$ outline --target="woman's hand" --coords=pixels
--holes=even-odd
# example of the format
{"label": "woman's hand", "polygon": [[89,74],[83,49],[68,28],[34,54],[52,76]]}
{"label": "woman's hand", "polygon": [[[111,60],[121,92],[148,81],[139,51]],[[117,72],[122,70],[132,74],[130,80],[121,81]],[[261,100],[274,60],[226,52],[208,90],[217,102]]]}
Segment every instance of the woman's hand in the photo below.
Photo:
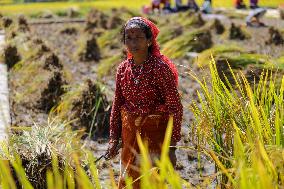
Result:
{"label": "woman's hand", "polygon": [[118,154],[119,148],[118,146],[119,142],[118,140],[110,140],[108,146],[107,152],[105,156],[106,159],[111,159],[113,158]]}

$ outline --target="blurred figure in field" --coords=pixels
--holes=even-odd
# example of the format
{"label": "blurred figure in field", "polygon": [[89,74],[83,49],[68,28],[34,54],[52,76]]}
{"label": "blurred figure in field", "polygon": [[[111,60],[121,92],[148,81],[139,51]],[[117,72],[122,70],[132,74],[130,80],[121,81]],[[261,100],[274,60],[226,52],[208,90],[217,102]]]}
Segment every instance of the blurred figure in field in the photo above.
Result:
{"label": "blurred figure in field", "polygon": [[188,5],[187,3],[188,8],[194,10],[195,12],[199,11],[199,8],[196,2],[194,1],[196,0],[188,0]]}
{"label": "blurred figure in field", "polygon": [[201,7],[201,11],[206,14],[211,14],[212,12],[212,4],[211,0],[204,0],[204,2]]}
{"label": "blurred figure in field", "polygon": [[[246,6],[243,0],[235,0],[235,8],[240,9],[246,9]],[[250,0],[250,8],[253,9],[259,8],[258,4],[258,0]]]}
{"label": "blurred figure in field", "polygon": [[160,12],[160,7],[161,1],[159,0],[152,0],[152,10],[153,12],[157,11]]}
{"label": "blurred figure in field", "polygon": [[258,0],[250,0],[250,7],[251,9],[255,9],[259,8],[258,4]]}
{"label": "blurred figure in field", "polygon": [[265,14],[267,10],[263,8],[257,8],[253,10],[251,10],[251,11],[247,17],[246,18],[246,22],[247,26],[254,27],[266,27],[266,25],[262,22],[260,20]]}
{"label": "blurred figure in field", "polygon": [[163,4],[163,12],[166,13],[170,13],[175,11],[171,8],[170,0],[161,0],[161,4]]}
{"label": "blurred figure in field", "polygon": [[196,0],[188,0],[187,5],[183,5],[182,1],[180,0],[175,0],[175,6],[176,4],[175,10],[176,12],[181,11],[186,11],[190,9],[191,9],[197,12],[199,9],[199,8],[196,2],[194,1]]}
{"label": "blurred figure in field", "polygon": [[170,4],[170,0],[152,0],[151,6],[151,10],[149,10],[147,6],[144,6],[143,9],[143,13],[147,14],[151,13],[155,13],[156,12],[161,13],[161,9],[163,12],[164,13],[168,13],[173,12],[173,11]]}
{"label": "blurred figure in field", "polygon": [[151,14],[152,12],[152,7],[149,5],[146,5],[142,6],[142,13],[145,14]]}
{"label": "blurred figure in field", "polygon": [[177,12],[180,11],[184,11],[188,10],[188,7],[182,4],[182,0],[175,0],[175,7]]}

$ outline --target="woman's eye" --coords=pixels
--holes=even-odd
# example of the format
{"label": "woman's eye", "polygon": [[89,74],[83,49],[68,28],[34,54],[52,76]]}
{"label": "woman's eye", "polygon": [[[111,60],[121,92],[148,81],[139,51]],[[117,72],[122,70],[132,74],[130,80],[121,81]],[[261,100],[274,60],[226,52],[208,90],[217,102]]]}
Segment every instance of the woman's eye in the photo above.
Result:
{"label": "woman's eye", "polygon": [[126,36],[125,40],[142,40],[146,38],[143,36],[132,37]]}

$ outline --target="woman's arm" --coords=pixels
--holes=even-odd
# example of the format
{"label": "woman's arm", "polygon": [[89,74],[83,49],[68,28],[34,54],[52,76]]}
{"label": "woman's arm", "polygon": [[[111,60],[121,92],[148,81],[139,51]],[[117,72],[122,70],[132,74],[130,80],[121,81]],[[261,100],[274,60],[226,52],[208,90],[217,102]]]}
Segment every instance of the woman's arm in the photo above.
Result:
{"label": "woman's arm", "polygon": [[112,106],[110,121],[110,138],[108,147],[107,152],[105,155],[105,158],[108,159],[114,158],[118,153],[119,147],[118,149],[119,139],[121,136],[122,123],[121,116],[121,108],[124,102],[123,93],[122,95],[121,86],[121,81],[120,77],[121,77],[119,70],[121,70],[118,68],[116,76],[116,85],[115,94]]}
{"label": "woman's arm", "polygon": [[121,119],[121,108],[124,103],[124,98],[121,89],[121,76],[119,70],[120,70],[119,67],[116,76],[116,85],[115,94],[112,106],[110,121],[110,137],[111,141],[118,141],[120,137],[121,133],[122,122]]}

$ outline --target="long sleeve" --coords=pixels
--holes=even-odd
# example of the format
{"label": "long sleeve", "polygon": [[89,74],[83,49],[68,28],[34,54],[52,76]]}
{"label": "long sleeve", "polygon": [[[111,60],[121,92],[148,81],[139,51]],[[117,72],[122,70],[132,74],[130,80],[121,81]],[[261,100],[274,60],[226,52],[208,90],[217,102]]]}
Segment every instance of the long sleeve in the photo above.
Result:
{"label": "long sleeve", "polygon": [[121,76],[119,72],[119,68],[118,68],[116,76],[116,85],[115,94],[112,106],[111,114],[110,119],[110,139],[113,140],[117,140],[120,138],[121,134],[122,121],[121,118],[121,108],[124,103],[124,98],[121,89],[121,80],[120,78]]}
{"label": "long sleeve", "polygon": [[172,141],[174,142],[178,142],[181,138],[181,126],[183,110],[183,106],[182,106],[180,97],[175,81],[174,76],[169,67],[165,64],[161,64],[161,66],[158,71],[156,75],[156,79],[158,87],[161,92],[162,97],[168,110],[170,115],[173,115],[174,119],[174,122],[172,136]]}

